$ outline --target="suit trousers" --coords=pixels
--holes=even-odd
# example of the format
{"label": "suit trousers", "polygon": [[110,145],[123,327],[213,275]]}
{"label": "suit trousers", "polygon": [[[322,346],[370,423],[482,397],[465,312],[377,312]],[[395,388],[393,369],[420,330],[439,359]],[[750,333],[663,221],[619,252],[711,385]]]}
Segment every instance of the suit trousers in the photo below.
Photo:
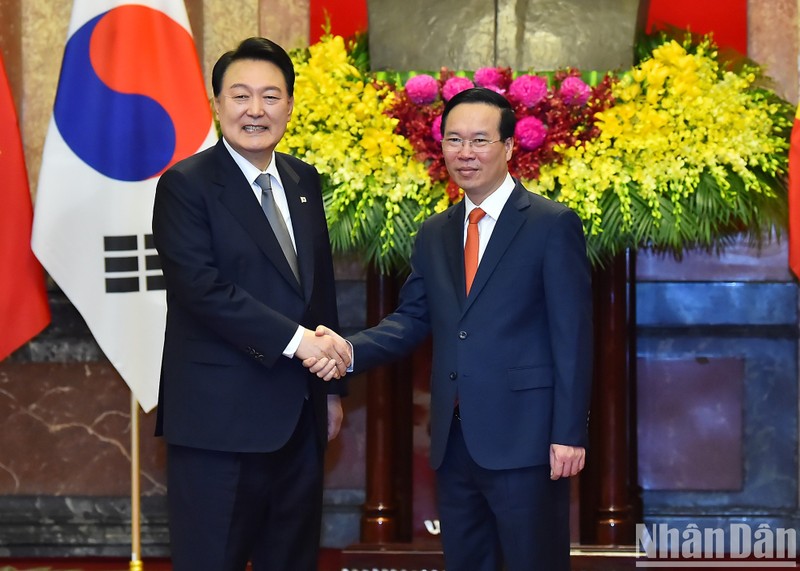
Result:
{"label": "suit trousers", "polygon": [[546,465],[504,470],[488,470],[476,464],[470,455],[465,443],[460,420],[453,418],[443,462],[436,472],[437,496],[446,571],[569,571],[569,480],[564,478],[554,481],[549,478],[550,466]]}
{"label": "suit trousers", "polygon": [[312,405],[306,401],[296,429],[288,442],[279,450],[266,453],[219,452],[174,445],[168,445],[168,501],[172,563],[174,571],[244,571],[248,561],[252,561],[254,571],[316,571],[320,541],[323,474],[323,453],[316,439]]}

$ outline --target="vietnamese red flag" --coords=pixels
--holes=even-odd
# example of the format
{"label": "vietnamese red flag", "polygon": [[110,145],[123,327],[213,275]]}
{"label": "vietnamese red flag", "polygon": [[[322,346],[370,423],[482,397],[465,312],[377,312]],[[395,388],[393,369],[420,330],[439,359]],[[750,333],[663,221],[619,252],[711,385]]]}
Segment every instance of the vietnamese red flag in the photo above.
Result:
{"label": "vietnamese red flag", "polygon": [[795,277],[800,278],[800,108],[798,108],[795,118],[791,135],[789,155],[789,186],[788,190],[789,208],[789,218],[788,222],[789,230],[789,266]]}
{"label": "vietnamese red flag", "polygon": [[216,139],[208,97],[183,0],[74,0],[52,119],[45,142],[34,217],[33,248],[39,260],[85,320],[100,348],[128,385],[145,412],[156,407],[166,315],[166,300],[163,276],[152,240],[152,210],[157,179],[172,164],[214,143]]}
{"label": "vietnamese red flag", "polygon": [[0,152],[0,171],[2,178],[0,185],[0,199],[3,205],[0,209],[0,314],[2,321],[0,328],[0,361],[5,358],[44,329],[50,323],[50,313],[42,268],[31,249],[32,209],[30,193],[19,127],[10,87],[1,55],[0,56]]}

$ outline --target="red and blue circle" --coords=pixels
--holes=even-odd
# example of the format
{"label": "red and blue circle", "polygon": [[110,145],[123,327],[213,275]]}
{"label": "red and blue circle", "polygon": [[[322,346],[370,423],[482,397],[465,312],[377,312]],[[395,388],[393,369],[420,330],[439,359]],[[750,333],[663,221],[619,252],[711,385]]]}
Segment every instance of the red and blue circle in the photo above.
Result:
{"label": "red and blue circle", "polygon": [[159,175],[171,165],[197,151],[207,137],[211,124],[211,114],[193,41],[186,29],[162,12],[140,5],[124,5],[108,11],[87,22],[70,37],[66,47],[54,109],[55,122],[65,142],[80,159],[108,178],[125,181],[140,181]]}

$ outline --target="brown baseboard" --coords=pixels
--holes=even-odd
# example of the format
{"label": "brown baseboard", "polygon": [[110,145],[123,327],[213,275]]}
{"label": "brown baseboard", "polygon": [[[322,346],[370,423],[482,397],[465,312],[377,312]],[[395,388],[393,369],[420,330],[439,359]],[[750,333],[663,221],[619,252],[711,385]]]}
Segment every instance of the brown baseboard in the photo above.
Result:
{"label": "brown baseboard", "polygon": [[[5,559],[0,556],[0,571],[130,571],[130,562],[123,558],[96,557],[82,558],[11,558]],[[340,571],[342,567],[340,560],[340,553],[339,549],[322,548],[320,554],[319,571]],[[172,567],[169,558],[143,558],[143,571],[171,571]]]}
{"label": "brown baseboard", "polygon": [[[342,571],[362,571],[375,569],[403,569],[407,571],[444,571],[444,560],[440,544],[435,541],[422,541],[411,543],[399,543],[383,545],[373,545],[357,544],[344,549],[341,554]],[[636,553],[633,547],[582,546],[571,549],[572,571],[625,571],[636,567]]]}

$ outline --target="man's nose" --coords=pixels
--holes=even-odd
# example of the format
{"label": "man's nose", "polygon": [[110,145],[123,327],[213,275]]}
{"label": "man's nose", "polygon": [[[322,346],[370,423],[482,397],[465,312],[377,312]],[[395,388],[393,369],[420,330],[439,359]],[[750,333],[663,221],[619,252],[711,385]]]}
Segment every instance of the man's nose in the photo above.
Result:
{"label": "man's nose", "polygon": [[249,104],[247,109],[247,113],[251,116],[259,116],[264,113],[265,108],[265,104],[261,97],[252,97]]}
{"label": "man's nose", "polygon": [[460,158],[473,158],[475,155],[474,149],[472,147],[471,141],[465,140],[462,144],[456,155]]}

